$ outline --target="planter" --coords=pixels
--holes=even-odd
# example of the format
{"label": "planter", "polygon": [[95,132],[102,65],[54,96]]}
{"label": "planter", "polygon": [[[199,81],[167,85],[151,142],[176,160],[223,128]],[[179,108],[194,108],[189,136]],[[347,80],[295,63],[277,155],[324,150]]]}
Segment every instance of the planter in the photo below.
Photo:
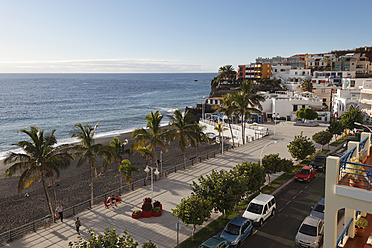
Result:
{"label": "planter", "polygon": [[134,219],[138,219],[142,217],[143,216],[142,212],[138,214],[137,214],[133,212],[132,213],[132,218]]}
{"label": "planter", "polygon": [[154,208],[158,207],[158,209],[159,207],[161,211],[162,209],[162,204],[155,205],[154,203]]}
{"label": "planter", "polygon": [[156,213],[154,212],[153,211],[152,216],[157,217],[161,216],[162,215],[162,211]]}
{"label": "planter", "polygon": [[365,229],[363,228],[357,228],[356,226],[355,231],[355,235],[358,236],[363,236],[365,231]]}
{"label": "planter", "polygon": [[147,218],[151,217],[153,213],[152,214],[152,210],[148,211],[142,211],[142,217]]}

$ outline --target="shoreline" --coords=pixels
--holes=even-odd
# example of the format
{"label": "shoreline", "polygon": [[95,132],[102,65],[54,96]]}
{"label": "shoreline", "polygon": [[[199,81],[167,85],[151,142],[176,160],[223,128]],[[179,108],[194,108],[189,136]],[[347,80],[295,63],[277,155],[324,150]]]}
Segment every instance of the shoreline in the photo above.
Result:
{"label": "shoreline", "polygon": [[[94,138],[94,141],[100,144],[109,145],[109,143],[114,137],[118,137],[121,142],[123,142],[127,138],[128,142],[127,146],[130,146],[132,142],[131,135],[136,129],[145,128],[146,130],[146,127],[138,127],[136,128],[130,128],[126,130],[121,130],[124,132],[120,132],[120,130],[116,131],[111,131],[97,134],[99,137]],[[2,159],[0,156],[0,180],[4,178],[5,178],[4,174],[7,169],[12,165],[8,165],[4,164],[5,156]],[[68,138],[64,139],[61,139],[61,142],[56,144],[61,145],[67,144],[71,145],[79,143],[78,139],[77,141],[73,140],[76,138]],[[5,151],[3,151],[9,153],[12,151],[17,153],[16,150],[22,151],[21,150],[21,148],[16,148],[11,150]],[[169,126],[169,124],[164,124],[166,125],[161,125],[161,129]],[[70,140],[68,139],[72,140],[69,142],[65,142],[62,140]],[[29,137],[25,135],[26,140]],[[116,133],[118,134],[113,134]]]}
{"label": "shoreline", "polygon": [[[19,192],[17,190],[19,176],[5,177],[2,171],[0,182],[0,233],[10,230],[46,216],[48,212],[44,191],[40,182],[36,181],[27,188]],[[60,171],[60,177],[55,179],[56,184],[59,185],[56,189],[57,193],[57,202],[62,204],[66,208],[76,205],[83,201],[90,199],[90,176],[89,167],[85,165],[76,168],[76,161],[73,161],[70,166]],[[107,167],[103,177],[94,180],[94,195],[98,196],[119,188],[120,182],[118,175],[118,169],[116,164],[112,164]],[[183,157],[176,141],[167,146],[169,152],[163,152],[163,168],[165,168],[183,163]],[[125,154],[122,159],[128,159],[132,164],[138,168],[138,172],[134,175],[133,180],[134,181],[144,178],[146,174],[144,170],[146,166],[146,160],[140,155],[136,153],[131,155]],[[200,155],[220,150],[220,144],[214,143],[200,145],[198,149]],[[126,132],[116,136],[122,141],[128,138],[128,149],[134,141],[130,139],[132,132]],[[185,150],[187,159],[195,157],[195,148],[189,147]],[[102,137],[94,140],[102,144],[108,144],[114,137]],[[97,164],[98,174],[101,170],[101,160],[97,158]],[[48,190],[53,203],[53,194],[51,190]],[[4,166],[0,166],[1,170],[5,171]],[[9,206],[17,206],[17,208],[9,208]],[[47,184],[51,181],[48,179]],[[157,152],[160,152],[159,147]]]}

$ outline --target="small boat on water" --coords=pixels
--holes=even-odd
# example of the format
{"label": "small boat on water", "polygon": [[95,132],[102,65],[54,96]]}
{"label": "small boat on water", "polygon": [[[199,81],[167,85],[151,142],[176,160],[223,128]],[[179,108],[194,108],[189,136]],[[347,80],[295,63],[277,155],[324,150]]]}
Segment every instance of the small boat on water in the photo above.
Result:
{"label": "small boat on water", "polygon": [[198,82],[197,78],[196,80],[195,78],[194,82]]}

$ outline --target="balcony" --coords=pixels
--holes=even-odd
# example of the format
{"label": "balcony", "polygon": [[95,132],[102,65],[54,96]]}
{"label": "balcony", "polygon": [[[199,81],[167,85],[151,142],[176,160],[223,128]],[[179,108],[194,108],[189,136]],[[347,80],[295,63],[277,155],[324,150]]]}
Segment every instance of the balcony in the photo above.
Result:
{"label": "balcony", "polygon": [[370,148],[370,145],[368,141],[368,137],[359,142],[358,146],[355,146],[347,152],[340,158],[339,173],[339,178],[338,185],[344,185],[354,187],[371,191],[372,187],[372,156],[370,155],[368,156]]}
{"label": "balcony", "polygon": [[[345,227],[337,240],[336,247],[372,247],[366,243],[370,241],[369,237],[372,236],[372,210],[371,206],[372,200],[372,161],[370,133],[362,132],[362,140],[359,142],[349,142],[348,147],[348,151],[337,160],[339,161],[336,174],[334,175],[337,180],[334,191],[336,198],[334,199],[347,199],[348,205],[344,203],[345,213]],[[358,234],[354,226],[356,221],[362,216],[368,220],[368,226],[364,230],[364,234]],[[351,216],[350,213],[356,213]],[[340,205],[339,201],[336,205]]]}
{"label": "balcony", "polygon": [[[366,243],[370,241],[370,236],[372,236],[372,214],[367,214],[366,218],[368,222],[368,226],[364,228],[364,232],[361,234],[357,235],[353,238],[348,238],[345,244],[344,239],[346,237],[347,237],[350,226],[352,224],[353,218],[349,221],[344,230],[338,239],[337,244],[337,248],[342,248],[340,247],[349,248],[353,248],[357,247],[366,248],[371,248],[371,244]],[[357,215],[355,218],[361,217]]]}

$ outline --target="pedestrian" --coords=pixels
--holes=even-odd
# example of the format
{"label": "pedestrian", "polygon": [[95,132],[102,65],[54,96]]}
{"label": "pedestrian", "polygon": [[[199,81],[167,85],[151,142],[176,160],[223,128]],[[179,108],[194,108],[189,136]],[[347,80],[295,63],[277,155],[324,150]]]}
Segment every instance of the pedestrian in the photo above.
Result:
{"label": "pedestrian", "polygon": [[62,223],[63,221],[63,208],[61,204],[59,204],[55,211],[57,212],[61,220]]}
{"label": "pedestrian", "polygon": [[77,233],[80,235],[80,233],[79,229],[81,225],[81,221],[80,221],[79,217],[76,217],[75,225]]}

